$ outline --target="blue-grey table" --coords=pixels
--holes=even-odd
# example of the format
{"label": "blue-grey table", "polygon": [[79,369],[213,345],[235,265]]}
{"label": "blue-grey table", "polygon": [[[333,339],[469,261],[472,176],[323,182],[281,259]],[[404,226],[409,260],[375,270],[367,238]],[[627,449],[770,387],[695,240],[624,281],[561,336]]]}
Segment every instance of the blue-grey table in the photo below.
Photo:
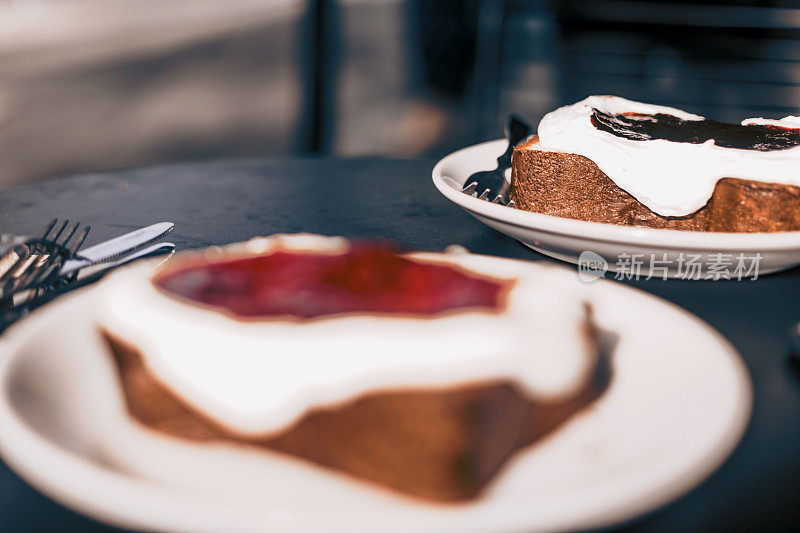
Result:
{"label": "blue-grey table", "polygon": [[[50,217],[66,217],[93,225],[88,243],[96,242],[157,221],[173,221],[177,226],[170,238],[181,249],[228,243],[275,232],[310,232],[354,238],[382,237],[396,240],[409,249],[440,250],[455,242],[475,252],[536,261],[551,260],[482,225],[439,195],[430,181],[431,159],[272,159],[203,163],[114,171],[43,182],[0,192],[0,232],[35,233]],[[736,346],[746,361],[754,383],[755,401],[752,420],[740,446],[721,468],[697,488],[675,502],[622,528],[641,531],[787,529],[800,530],[800,378],[789,365],[786,333],[793,323],[800,321],[800,268],[754,281],[714,282],[649,280],[629,283],[680,305],[715,326]],[[76,514],[42,496],[0,462],[0,531],[107,531],[112,528]]]}

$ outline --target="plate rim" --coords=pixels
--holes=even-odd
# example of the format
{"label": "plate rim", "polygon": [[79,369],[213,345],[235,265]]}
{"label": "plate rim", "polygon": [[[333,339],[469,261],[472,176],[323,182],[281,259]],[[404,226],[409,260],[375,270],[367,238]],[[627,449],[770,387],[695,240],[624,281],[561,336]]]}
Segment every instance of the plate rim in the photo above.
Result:
{"label": "plate rim", "polygon": [[481,200],[461,192],[448,183],[448,179],[458,185],[463,185],[460,181],[444,174],[444,169],[449,165],[478,151],[496,149],[499,156],[507,146],[507,139],[496,139],[471,145],[452,152],[437,161],[432,170],[432,181],[439,192],[452,202],[470,212],[506,224],[528,229],[615,243],[633,245],[645,245],[693,250],[728,250],[761,252],[776,251],[800,247],[800,231],[759,233],[723,232],[703,232],[657,229],[585,221],[526,211]]}

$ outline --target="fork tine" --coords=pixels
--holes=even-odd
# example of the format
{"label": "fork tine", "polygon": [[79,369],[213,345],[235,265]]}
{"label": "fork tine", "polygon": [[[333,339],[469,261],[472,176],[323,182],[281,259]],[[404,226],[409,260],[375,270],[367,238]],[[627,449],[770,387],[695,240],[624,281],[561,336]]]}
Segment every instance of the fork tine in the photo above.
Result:
{"label": "fork tine", "polygon": [[40,235],[40,239],[44,240],[56,224],[58,222],[58,218],[53,218],[48,224]]}
{"label": "fork tine", "polygon": [[45,264],[52,254],[48,253],[41,253],[34,257],[36,260],[34,264],[36,268],[40,267]]}
{"label": "fork tine", "polygon": [[462,192],[472,195],[475,191],[477,187],[477,183],[476,181],[472,181],[472,182],[466,185],[462,188]]}
{"label": "fork tine", "polygon": [[487,200],[488,197],[490,193],[490,191],[488,188],[483,191],[478,198],[482,200]]}
{"label": "fork tine", "polygon": [[3,281],[13,274],[16,269],[30,256],[30,248],[26,245],[19,245],[15,247],[7,254],[0,259],[0,281]]}
{"label": "fork tine", "polygon": [[47,278],[61,263],[62,255],[56,251],[52,253],[42,253],[35,265],[31,270],[30,266],[16,281],[14,288],[16,290],[23,288],[32,287]]}
{"label": "fork tine", "polygon": [[15,270],[6,279],[2,286],[3,299],[7,297],[7,295],[12,295],[15,289],[20,286],[22,282],[28,275],[32,265],[37,261],[37,254],[30,254],[19,266],[15,266]]}
{"label": "fork tine", "polygon": [[69,251],[70,251],[70,255],[74,255],[81,246],[85,240],[88,234],[91,229],[91,226],[84,226],[79,235],[77,239],[73,241],[68,247]]}
{"label": "fork tine", "polygon": [[65,229],[69,223],[69,220],[64,220],[64,222],[60,224],[56,224],[53,230],[56,234],[51,237],[45,236],[45,240],[56,242],[61,235],[64,231],[64,227]]}
{"label": "fork tine", "polygon": [[75,222],[72,226],[67,229],[66,233],[60,234],[58,238],[55,240],[55,244],[61,247],[66,247],[69,242],[73,236],[76,232],[81,223]]}
{"label": "fork tine", "polygon": [[12,275],[11,277],[17,279],[24,275],[32,265],[33,265],[38,261],[39,255],[37,254],[32,254],[26,259],[22,263]]}

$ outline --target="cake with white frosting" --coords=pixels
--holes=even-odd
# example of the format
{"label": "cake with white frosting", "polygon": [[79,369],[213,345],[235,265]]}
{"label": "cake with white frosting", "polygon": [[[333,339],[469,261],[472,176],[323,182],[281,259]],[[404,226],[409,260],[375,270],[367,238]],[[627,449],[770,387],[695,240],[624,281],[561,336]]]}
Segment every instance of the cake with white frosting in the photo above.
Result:
{"label": "cake with white frosting", "polygon": [[198,441],[231,442],[308,461],[405,494],[438,501],[458,501],[475,497],[515,453],[560,426],[604,393],[611,373],[588,307],[572,287],[544,286],[523,262],[492,260],[490,271],[485,258],[468,254],[400,254],[383,244],[352,244],[343,239],[308,235],[280,235],[179,256],[154,274],[148,264],[126,268],[106,279],[97,308],[97,322],[113,354],[128,412],[138,423],[168,436]]}
{"label": "cake with white frosting", "polygon": [[559,108],[542,118],[536,135],[515,149],[513,159],[511,197],[519,209],[588,221],[679,230],[739,232],[800,231],[800,117],[786,117],[780,120],[746,119],[739,125],[721,123],[674,108],[640,103],[613,96],[592,96],[575,104]]}

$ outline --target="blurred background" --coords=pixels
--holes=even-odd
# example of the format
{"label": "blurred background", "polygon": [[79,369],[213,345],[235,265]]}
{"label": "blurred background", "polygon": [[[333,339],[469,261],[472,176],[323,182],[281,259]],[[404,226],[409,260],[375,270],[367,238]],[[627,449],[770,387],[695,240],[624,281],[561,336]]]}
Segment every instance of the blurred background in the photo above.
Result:
{"label": "blurred background", "polygon": [[593,94],[615,94],[634,99],[672,105],[719,120],[736,121],[753,116],[776,117],[800,113],[800,4],[784,0],[666,0],[659,2],[623,0],[0,0],[0,188],[73,173],[190,160],[273,155],[400,156],[439,155],[474,142],[499,137],[507,114],[512,111],[535,124],[546,111]]}

